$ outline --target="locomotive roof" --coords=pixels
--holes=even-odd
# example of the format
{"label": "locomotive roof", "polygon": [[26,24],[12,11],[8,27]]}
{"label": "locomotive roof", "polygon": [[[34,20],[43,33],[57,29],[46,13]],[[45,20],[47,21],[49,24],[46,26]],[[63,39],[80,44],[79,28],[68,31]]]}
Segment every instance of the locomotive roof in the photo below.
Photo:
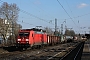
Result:
{"label": "locomotive roof", "polygon": [[39,31],[46,32],[46,31],[42,29],[33,28],[31,29],[23,29],[21,30],[29,31],[33,30],[34,31]]}

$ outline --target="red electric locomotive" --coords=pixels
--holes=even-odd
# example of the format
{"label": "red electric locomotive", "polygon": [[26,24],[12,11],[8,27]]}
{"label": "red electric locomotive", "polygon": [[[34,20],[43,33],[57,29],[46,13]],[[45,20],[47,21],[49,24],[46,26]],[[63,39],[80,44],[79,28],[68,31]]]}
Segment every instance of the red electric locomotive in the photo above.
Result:
{"label": "red electric locomotive", "polygon": [[43,44],[47,44],[47,35],[44,30],[40,29],[33,28],[31,29],[23,29],[19,31],[19,33],[16,43],[17,41],[17,46],[22,48],[26,48],[34,46],[38,46],[39,44],[39,46]]}
{"label": "red electric locomotive", "polygon": [[47,35],[45,31],[41,29],[31,28],[33,29],[23,29],[19,31],[19,33],[16,43],[17,41],[17,47],[21,48],[19,49],[23,48],[28,49],[26,48],[36,46],[49,45],[54,45],[58,43],[60,43],[61,39],[60,36],[51,35]]}

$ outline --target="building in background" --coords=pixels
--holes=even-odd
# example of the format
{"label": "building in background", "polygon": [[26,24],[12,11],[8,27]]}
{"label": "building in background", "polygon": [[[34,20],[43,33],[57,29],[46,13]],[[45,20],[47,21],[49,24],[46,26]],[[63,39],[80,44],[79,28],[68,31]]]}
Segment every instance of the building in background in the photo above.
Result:
{"label": "building in background", "polygon": [[[7,38],[11,35],[12,35],[12,27],[11,23],[7,20],[3,19],[0,18],[0,36],[2,41],[3,39],[3,36],[5,36],[7,42]],[[3,41],[3,42],[4,42],[5,41]]]}

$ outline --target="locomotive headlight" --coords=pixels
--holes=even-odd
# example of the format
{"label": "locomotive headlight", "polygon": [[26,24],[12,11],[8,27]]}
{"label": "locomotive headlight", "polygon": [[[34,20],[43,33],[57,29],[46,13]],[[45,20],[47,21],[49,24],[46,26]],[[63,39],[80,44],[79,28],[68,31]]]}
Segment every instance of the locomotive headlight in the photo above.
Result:
{"label": "locomotive headlight", "polygon": [[26,39],[26,41],[29,41],[29,39]]}
{"label": "locomotive headlight", "polygon": [[21,39],[18,39],[18,41],[21,41]]}

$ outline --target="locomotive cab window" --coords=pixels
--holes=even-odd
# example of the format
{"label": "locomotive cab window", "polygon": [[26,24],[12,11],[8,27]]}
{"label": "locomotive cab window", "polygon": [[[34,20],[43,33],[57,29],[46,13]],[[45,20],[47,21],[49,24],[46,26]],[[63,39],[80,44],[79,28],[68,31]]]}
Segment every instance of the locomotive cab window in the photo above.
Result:
{"label": "locomotive cab window", "polygon": [[20,32],[19,35],[19,36],[23,37],[21,36],[29,36],[29,33],[27,32]]}

